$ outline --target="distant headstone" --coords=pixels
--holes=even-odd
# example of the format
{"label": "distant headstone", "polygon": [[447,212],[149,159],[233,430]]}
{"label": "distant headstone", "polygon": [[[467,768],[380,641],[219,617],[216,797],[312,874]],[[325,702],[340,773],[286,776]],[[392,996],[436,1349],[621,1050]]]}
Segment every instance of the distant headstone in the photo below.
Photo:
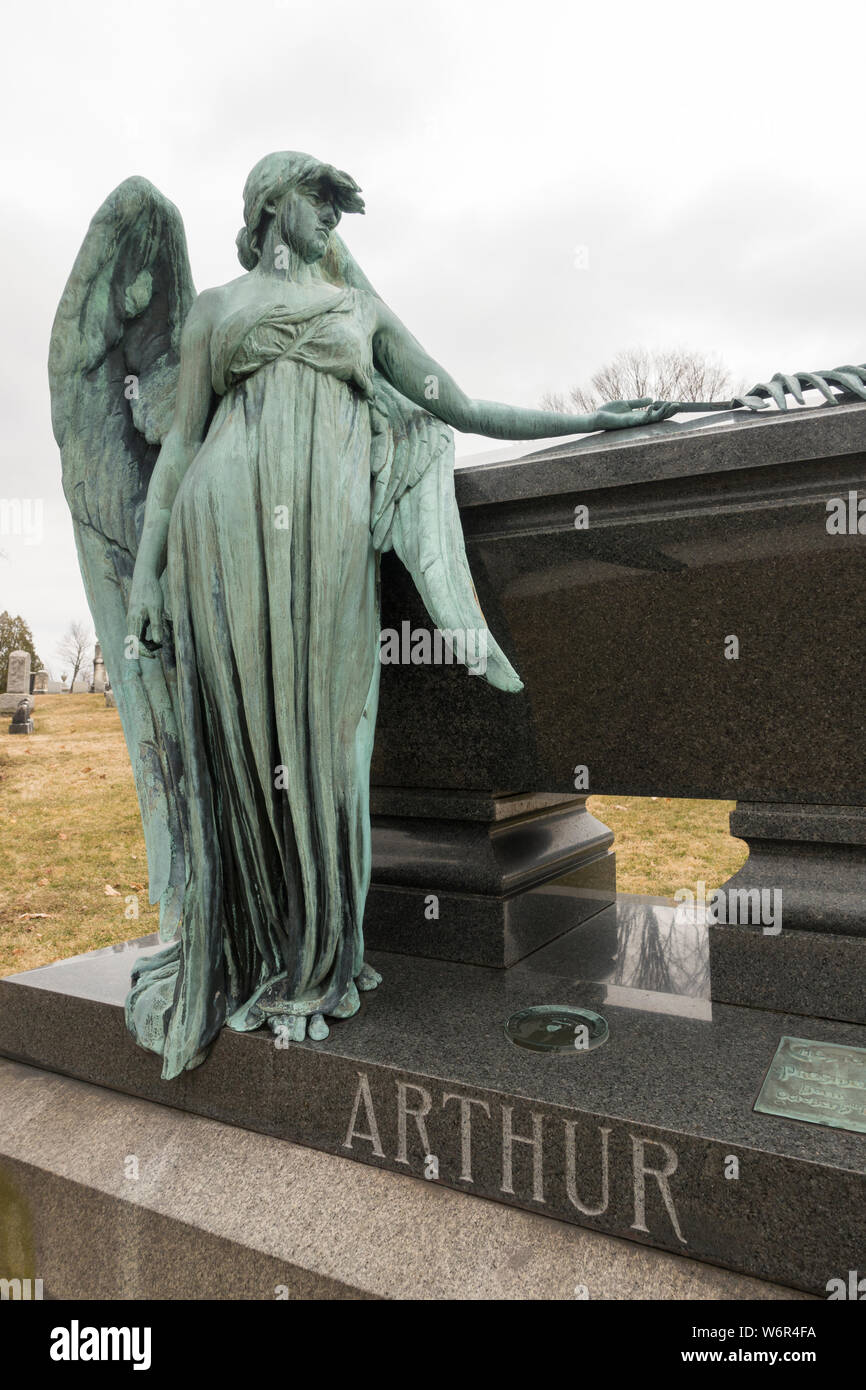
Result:
{"label": "distant headstone", "polygon": [[17,650],[10,653],[8,662],[7,683],[6,693],[0,696],[0,712],[11,712],[16,710],[22,697],[30,695],[30,678],[31,656],[28,652]]}
{"label": "distant headstone", "polygon": [[105,689],[104,695],[105,705],[110,708],[117,708],[114,691],[109,687]]}
{"label": "distant headstone", "polygon": [[35,695],[48,693],[50,676],[48,670],[42,669],[34,674],[33,679],[33,688],[31,693]]}
{"label": "distant headstone", "polygon": [[97,642],[95,648],[93,675],[93,679],[91,687],[91,691],[95,693],[102,693],[105,689],[107,685],[107,675],[100,644]]}
{"label": "distant headstone", "polygon": [[7,692],[18,692],[29,693],[29,686],[31,662],[31,657],[29,652],[17,650],[10,653],[8,664],[7,685]]}
{"label": "distant headstone", "polygon": [[8,730],[9,734],[29,734],[34,732],[35,725],[31,717],[33,706],[32,696],[28,695],[20,698]]}

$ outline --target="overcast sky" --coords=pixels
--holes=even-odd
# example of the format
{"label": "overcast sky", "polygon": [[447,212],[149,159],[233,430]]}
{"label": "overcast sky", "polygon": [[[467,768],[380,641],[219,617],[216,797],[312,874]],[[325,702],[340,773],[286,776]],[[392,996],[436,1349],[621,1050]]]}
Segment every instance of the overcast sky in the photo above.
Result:
{"label": "overcast sky", "polygon": [[[716,353],[748,385],[779,370],[813,369],[866,360],[866,195],[862,170],[865,13],[862,0],[821,9],[810,3],[582,3],[578,0],[293,1],[41,3],[5,8],[0,96],[5,163],[2,185],[2,497],[43,499],[45,526],[42,544],[0,535],[0,605],[30,622],[41,657],[58,674],[57,644],[70,620],[87,614],[51,430],[45,362],[53,313],[90,218],[110,190],[131,173],[144,174],[179,206],[185,222],[197,288],[223,283],[239,274],[234,248],[245,176],[259,157],[274,149],[303,149],[349,171],[363,187],[368,214],[344,219],[341,231],[369,278],[419,339],[471,396],[537,406],[541,393],[582,380],[620,348],[686,346]],[[463,437],[461,456],[490,448],[485,440]]]}

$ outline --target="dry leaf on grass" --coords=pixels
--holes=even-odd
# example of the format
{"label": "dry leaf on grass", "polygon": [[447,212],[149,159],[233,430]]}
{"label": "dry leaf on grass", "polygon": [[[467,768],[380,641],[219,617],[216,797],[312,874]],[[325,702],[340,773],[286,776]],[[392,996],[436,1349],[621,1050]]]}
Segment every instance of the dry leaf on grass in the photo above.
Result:
{"label": "dry leaf on grass", "polygon": [[106,895],[120,896],[119,891],[109,884],[106,884],[104,891]]}

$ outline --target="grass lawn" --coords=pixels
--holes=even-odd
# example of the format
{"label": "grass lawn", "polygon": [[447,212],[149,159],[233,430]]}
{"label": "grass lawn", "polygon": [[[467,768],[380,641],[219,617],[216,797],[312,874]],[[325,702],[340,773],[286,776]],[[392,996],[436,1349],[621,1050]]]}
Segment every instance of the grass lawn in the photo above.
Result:
{"label": "grass lawn", "polygon": [[[158,913],[148,902],[145,851],[133,780],[117,711],[105,707],[102,695],[51,695],[36,698],[36,733],[28,737],[7,735],[5,720],[0,729],[0,976],[157,930]],[[746,845],[729,837],[726,821],[734,803],[596,796],[590,799],[590,810],[615,831],[620,890],[665,895],[704,879],[709,890],[722,882],[746,859]]]}
{"label": "grass lawn", "polygon": [[[5,720],[0,730],[0,974],[6,974],[155,931],[159,912],[148,903],[144,842],[131,768],[117,710],[106,708],[103,695],[56,695],[37,696],[34,712],[36,732],[29,737],[7,735]],[[131,895],[136,895],[139,918],[126,918]]]}
{"label": "grass lawn", "polygon": [[746,842],[730,837],[728,817],[736,802],[684,799],[595,796],[588,799],[588,807],[595,816],[614,831],[617,860],[617,888],[623,892],[671,896],[680,888],[690,888],[694,893],[697,882],[704,881],[708,893],[726,881],[748,858]]}

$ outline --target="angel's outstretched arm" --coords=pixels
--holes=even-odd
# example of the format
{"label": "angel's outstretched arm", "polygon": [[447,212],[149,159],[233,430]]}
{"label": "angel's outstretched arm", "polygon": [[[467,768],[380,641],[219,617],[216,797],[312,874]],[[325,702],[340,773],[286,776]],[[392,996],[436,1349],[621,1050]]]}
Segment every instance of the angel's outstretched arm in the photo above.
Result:
{"label": "angel's outstretched arm", "polygon": [[209,358],[211,324],[208,295],[201,295],[190,312],[182,332],[177,396],[171,426],[163,442],[148,489],[143,528],[134,571],[129,609],[129,632],[151,646],[158,646],[162,640],[163,609],[159,578],[165,564],[166,545],[172,508],[180,483],[201,446],[211,403],[211,384]]}
{"label": "angel's outstretched arm", "polygon": [[375,363],[393,386],[414,402],[459,431],[508,440],[526,440],[649,424],[677,413],[677,404],[642,401],[617,402],[590,415],[570,415],[469,399],[446,371],[430,357],[391,310],[382,301],[377,301],[379,320],[374,339]]}

